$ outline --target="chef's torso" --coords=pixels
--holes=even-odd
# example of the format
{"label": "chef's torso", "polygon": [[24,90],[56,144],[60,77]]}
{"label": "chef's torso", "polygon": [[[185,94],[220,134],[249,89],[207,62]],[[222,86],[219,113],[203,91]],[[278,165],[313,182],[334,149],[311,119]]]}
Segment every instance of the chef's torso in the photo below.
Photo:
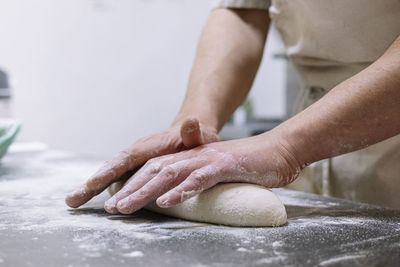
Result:
{"label": "chef's torso", "polygon": [[298,71],[305,90],[313,88],[314,92],[304,92],[318,95],[302,96],[310,100],[304,99],[299,103],[298,110],[303,109],[339,83],[357,73],[379,58],[400,34],[400,0],[385,0],[381,1],[367,0],[272,0],[269,11],[272,22],[278,30],[285,45],[287,54]]}

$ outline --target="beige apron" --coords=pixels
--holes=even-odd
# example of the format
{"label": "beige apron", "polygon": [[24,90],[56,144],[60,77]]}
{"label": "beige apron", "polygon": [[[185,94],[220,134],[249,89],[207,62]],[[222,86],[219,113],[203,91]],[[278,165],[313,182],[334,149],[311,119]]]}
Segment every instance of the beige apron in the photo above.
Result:
{"label": "beige apron", "polygon": [[[341,82],[362,70],[379,58],[400,34],[400,0],[295,0],[272,0],[269,9],[271,20],[280,33],[286,48],[287,54],[293,63],[301,78],[303,89],[297,103],[297,113],[319,99],[331,89]],[[364,149],[315,163],[304,169],[300,176],[289,188],[306,191],[358,201],[396,208],[400,209],[400,135],[399,135]],[[235,3],[230,7],[260,8],[261,3],[270,4],[265,0],[226,0],[220,2],[220,6],[229,7],[229,2]]]}

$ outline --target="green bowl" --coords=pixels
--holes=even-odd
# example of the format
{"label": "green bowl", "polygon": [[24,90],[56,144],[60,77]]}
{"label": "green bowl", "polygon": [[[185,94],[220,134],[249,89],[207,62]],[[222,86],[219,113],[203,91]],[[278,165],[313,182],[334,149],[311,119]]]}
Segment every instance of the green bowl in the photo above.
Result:
{"label": "green bowl", "polygon": [[8,149],[8,148],[14,140],[18,133],[21,127],[21,122],[16,120],[4,119],[0,119],[0,159],[5,155]]}

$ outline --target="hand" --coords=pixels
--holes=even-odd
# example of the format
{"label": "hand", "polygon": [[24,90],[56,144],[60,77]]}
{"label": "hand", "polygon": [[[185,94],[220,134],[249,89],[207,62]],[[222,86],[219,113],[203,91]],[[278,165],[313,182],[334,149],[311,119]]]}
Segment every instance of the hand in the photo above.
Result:
{"label": "hand", "polygon": [[158,206],[164,208],[178,204],[208,188],[220,182],[242,182],[258,184],[268,187],[277,187],[286,185],[296,178],[301,168],[295,158],[270,133],[249,138],[223,142],[218,142],[200,146],[193,149],[174,154],[151,159],[135,174],[126,182],[122,189],[105,203],[106,212],[129,214],[137,211],[155,199]]}
{"label": "hand", "polygon": [[197,119],[193,117],[186,117],[182,122],[178,122],[168,130],[146,138],[141,139],[125,150],[124,150],[111,160],[107,162],[83,185],[75,191],[66,197],[66,203],[71,207],[79,207],[104,190],[112,183],[120,178],[128,172],[146,163],[149,159],[168,154],[174,153],[203,144],[214,142],[219,140],[216,130],[199,123]]}

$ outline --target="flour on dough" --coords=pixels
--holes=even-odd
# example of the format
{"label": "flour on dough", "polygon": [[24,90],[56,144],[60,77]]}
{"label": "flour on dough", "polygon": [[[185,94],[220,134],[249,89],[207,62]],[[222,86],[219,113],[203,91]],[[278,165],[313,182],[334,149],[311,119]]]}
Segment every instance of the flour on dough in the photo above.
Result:
{"label": "flour on dough", "polygon": [[[202,222],[235,226],[250,226],[254,227],[261,226],[279,226],[285,224],[287,219],[286,211],[284,206],[277,196],[271,191],[264,187],[252,184],[242,183],[221,183],[190,198],[178,205],[168,208],[160,208],[154,203],[147,205],[145,209],[166,215],[189,220]],[[122,183],[115,183],[108,188],[111,195],[115,194],[122,187]]]}

